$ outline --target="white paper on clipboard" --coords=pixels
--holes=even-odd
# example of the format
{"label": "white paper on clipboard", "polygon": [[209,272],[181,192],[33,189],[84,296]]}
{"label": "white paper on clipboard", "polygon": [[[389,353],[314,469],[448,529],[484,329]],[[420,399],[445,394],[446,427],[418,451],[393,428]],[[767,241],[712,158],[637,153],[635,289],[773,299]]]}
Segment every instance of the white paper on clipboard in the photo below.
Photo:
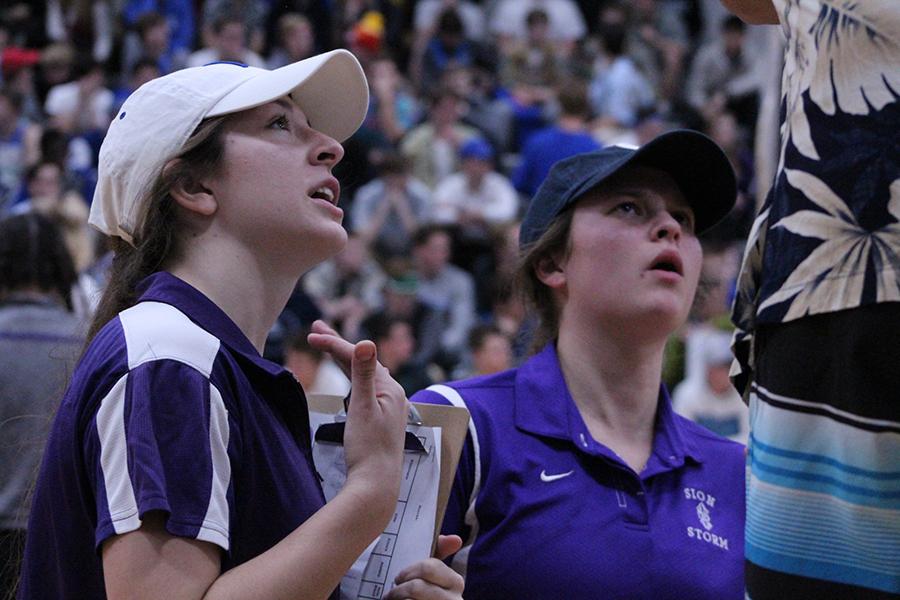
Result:
{"label": "white paper on clipboard", "polygon": [[[441,427],[411,426],[406,429],[418,437],[427,450],[427,454],[408,451],[404,452],[400,494],[394,513],[386,529],[357,560],[341,581],[341,600],[359,600],[379,599],[391,588],[395,577],[405,567],[429,557],[431,553],[438,496],[441,459]],[[343,446],[338,444],[313,442],[313,459],[317,470],[324,480],[322,486],[327,501],[331,500],[345,483],[347,472]],[[335,422],[335,415],[310,411],[310,425],[313,432],[321,425]]]}

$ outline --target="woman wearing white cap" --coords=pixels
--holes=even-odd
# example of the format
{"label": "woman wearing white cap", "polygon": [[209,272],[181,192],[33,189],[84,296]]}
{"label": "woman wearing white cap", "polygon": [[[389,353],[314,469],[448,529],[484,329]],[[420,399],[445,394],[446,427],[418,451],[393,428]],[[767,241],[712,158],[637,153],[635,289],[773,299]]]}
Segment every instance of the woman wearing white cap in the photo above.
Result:
{"label": "woman wearing white cap", "polygon": [[[407,403],[402,389],[377,362],[372,342],[347,343],[320,322],[310,342],[329,351],[352,373],[353,386],[345,440],[349,476],[343,491],[326,505],[311,458],[308,415],[302,391],[288,372],[261,357],[266,336],[302,273],[340,250],[346,241],[338,200],[339,184],[330,172],[344,154],[339,142],[354,133],[366,113],[368,90],[359,64],[350,53],[338,50],[270,71],[227,62],[183,70],[145,84],[126,101],[110,128],[100,153],[99,180],[89,222],[115,239],[116,257],[87,345],[52,428],[35,492],[19,592],[22,598],[178,597],[183,598],[323,598],[335,595],[342,575],[389,521],[398,495]],[[462,580],[435,558],[403,571],[387,598],[458,598]],[[441,552],[452,551],[458,540],[443,538]]]}

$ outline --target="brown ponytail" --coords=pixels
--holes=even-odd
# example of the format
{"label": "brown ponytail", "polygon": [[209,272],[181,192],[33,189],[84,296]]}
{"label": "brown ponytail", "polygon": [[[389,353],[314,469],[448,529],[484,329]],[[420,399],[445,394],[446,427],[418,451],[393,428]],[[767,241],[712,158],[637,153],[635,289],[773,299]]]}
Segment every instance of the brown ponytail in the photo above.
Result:
{"label": "brown ponytail", "polygon": [[107,283],[89,328],[87,338],[87,345],[102,327],[122,311],[134,305],[137,299],[136,286],[142,279],[163,268],[177,258],[181,248],[181,240],[177,207],[169,192],[175,184],[186,179],[204,177],[214,173],[221,161],[224,150],[222,127],[228,116],[206,119],[197,128],[187,142],[177,160],[160,174],[143,204],[146,208],[132,246],[120,238],[110,238],[114,255],[108,275]]}
{"label": "brown ponytail", "polygon": [[538,240],[522,251],[514,273],[513,285],[526,307],[536,311],[538,318],[538,324],[531,341],[530,352],[537,352],[549,342],[556,339],[559,333],[560,308],[557,304],[551,289],[538,279],[536,272],[539,262],[546,257],[568,256],[570,250],[569,237],[574,210],[570,207],[555,218]]}

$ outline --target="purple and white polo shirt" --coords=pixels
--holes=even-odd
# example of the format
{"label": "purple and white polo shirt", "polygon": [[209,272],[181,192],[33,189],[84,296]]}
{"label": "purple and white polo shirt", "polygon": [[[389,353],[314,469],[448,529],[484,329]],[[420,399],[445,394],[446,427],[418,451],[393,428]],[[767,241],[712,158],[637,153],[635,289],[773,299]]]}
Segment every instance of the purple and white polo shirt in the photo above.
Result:
{"label": "purple and white polo shirt", "polygon": [[293,531],[325,503],[312,462],[307,407],[303,391],[289,372],[262,357],[227,315],[200,292],[169,273],[158,272],[139,285],[140,302],[119,314],[98,333],[80,362],[59,409],[48,440],[32,506],[19,593],[20,598],[101,598],[105,596],[100,554],[101,544],[112,536],[139,529],[144,513],[160,509],[167,514],[166,528],[171,534],[210,542],[222,548],[223,571],[261,554]]}
{"label": "purple and white polo shirt", "polygon": [[412,401],[465,405],[471,413],[470,426],[443,526],[443,532],[461,535],[465,545],[453,558],[452,565],[466,577],[466,599],[528,598],[730,600],[743,598],[745,461],[743,446],[719,437],[672,412],[666,389],[660,391],[652,454],[645,469],[638,475],[610,449],[591,437],[563,379],[553,343],[518,368],[494,375],[427,388],[414,396]]}

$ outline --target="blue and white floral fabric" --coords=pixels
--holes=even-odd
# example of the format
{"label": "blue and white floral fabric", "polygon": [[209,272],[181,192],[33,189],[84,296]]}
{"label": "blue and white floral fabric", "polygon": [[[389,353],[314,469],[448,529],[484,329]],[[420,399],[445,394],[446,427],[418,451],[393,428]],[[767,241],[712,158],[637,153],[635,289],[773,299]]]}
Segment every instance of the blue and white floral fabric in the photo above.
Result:
{"label": "blue and white floral fabric", "polygon": [[881,302],[900,301],[900,77],[900,2],[893,0],[774,0],[786,39],[785,62],[782,81],[782,145],[775,182],[749,235],[733,313],[737,327],[736,350],[742,373],[735,378],[740,387],[749,381],[750,336],[757,325],[790,321],[808,315],[825,313]]}

